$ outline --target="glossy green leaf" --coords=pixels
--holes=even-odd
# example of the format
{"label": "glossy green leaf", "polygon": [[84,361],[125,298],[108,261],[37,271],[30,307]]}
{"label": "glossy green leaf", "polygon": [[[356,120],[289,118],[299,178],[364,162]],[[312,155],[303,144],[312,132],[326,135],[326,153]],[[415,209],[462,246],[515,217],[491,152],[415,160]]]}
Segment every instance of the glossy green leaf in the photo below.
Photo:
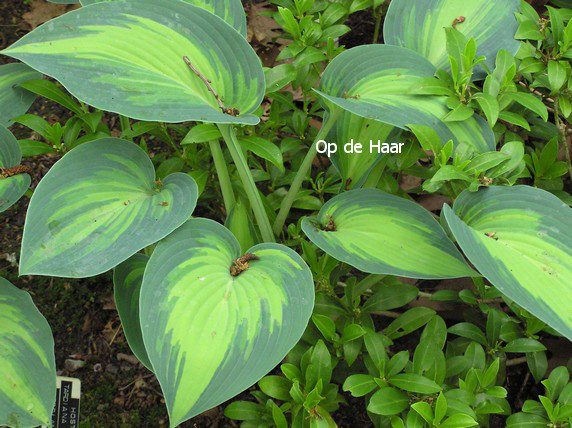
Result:
{"label": "glossy green leaf", "polygon": [[302,223],[302,229],[311,241],[334,258],[349,264],[364,272],[380,274],[388,274],[414,278],[452,278],[477,275],[463,260],[461,255],[440,226],[430,213],[414,202],[374,189],[360,189],[342,193],[328,201],[322,208],[317,217],[305,218]]}
{"label": "glossy green leaf", "polygon": [[246,269],[231,275],[241,255],[239,244],[230,231],[214,221],[206,219],[192,219],[158,244],[147,266],[141,291],[141,319],[144,342],[155,373],[162,387],[173,427],[190,418],[227,400],[252,385],[279,363],[300,338],[306,327],[313,309],[314,289],[311,272],[303,260],[293,251],[279,244],[262,244],[252,247],[247,253],[255,256],[242,267]]}
{"label": "glossy green leaf", "polygon": [[17,288],[0,276],[0,380],[0,426],[21,427],[44,425],[50,425],[52,409],[56,398],[56,378],[54,344],[51,330],[46,320],[37,309],[28,293]]}
{"label": "glossy green leaf", "polygon": [[23,82],[33,79],[40,79],[41,75],[37,72],[24,64],[8,64],[0,66],[0,125],[8,126],[12,123],[12,119],[27,112],[37,96],[17,86]]}
{"label": "glossy green leaf", "polygon": [[362,117],[375,120],[406,130],[410,124],[421,124],[433,129],[440,135],[443,144],[452,139],[456,144],[464,143],[474,148],[478,152],[495,150],[494,135],[485,120],[476,114],[466,121],[444,122],[443,118],[449,113],[445,96],[408,95],[408,91],[421,78],[432,77],[437,70],[429,61],[417,53],[406,48],[384,45],[366,45],[350,49],[337,56],[327,67],[322,78],[319,93],[330,107],[342,109]]}
{"label": "glossy green leaf", "polygon": [[545,191],[527,186],[491,187],[472,194],[466,191],[458,197],[452,209],[448,206],[444,206],[444,215],[451,230],[466,256],[485,277],[506,296],[567,337],[572,340],[572,314],[568,307],[572,297],[572,234],[572,210],[555,196]]}
{"label": "glossy green leaf", "polygon": [[388,416],[397,414],[406,409],[409,404],[409,398],[405,393],[394,388],[388,387],[384,387],[374,393],[370,399],[367,409],[371,413]]}
{"label": "glossy green leaf", "polygon": [[[241,0],[183,0],[185,2],[204,9],[220,17],[237,30],[244,37],[246,37],[246,15]],[[74,0],[75,3],[80,3],[84,6],[96,3],[116,1],[118,0],[82,0],[76,1]]]}
{"label": "glossy green leaf", "polygon": [[238,140],[242,148],[249,151],[273,164],[284,174],[284,166],[282,153],[277,145],[270,141],[256,136],[240,136]]}
{"label": "glossy green leaf", "polygon": [[188,174],[174,173],[161,182],[155,182],[155,172],[152,162],[140,147],[128,141],[111,138],[105,138],[80,145],[68,153],[53,166],[37,187],[31,199],[25,224],[19,273],[69,277],[87,277],[102,273],[114,267],[141,249],[163,238],[185,222],[191,215],[196,204],[198,190],[195,182]]}
{"label": "glossy green leaf", "polygon": [[[19,165],[21,160],[21,149],[16,139],[10,131],[0,124],[0,213],[9,208],[21,198],[29,187],[31,182],[31,177],[26,173],[22,173],[13,175],[2,171]],[[6,177],[3,175],[11,175]]]}
{"label": "glossy green leaf", "polygon": [[123,330],[128,343],[132,351],[142,364],[152,371],[151,365],[143,341],[139,313],[140,291],[143,279],[143,276],[149,257],[139,253],[134,255],[116,267],[113,274],[114,290],[114,297],[117,310],[119,314]]}
{"label": "glossy green leaf", "polygon": [[402,373],[394,376],[388,380],[389,383],[397,387],[406,391],[423,394],[432,394],[440,391],[441,387],[432,380],[420,375],[412,373]]}
{"label": "glossy green leaf", "polygon": [[[254,51],[243,37],[217,16],[205,10],[182,1],[157,2],[153,0],[128,0],[124,1],[98,3],[70,12],[39,27],[1,53],[16,58],[58,80],[77,98],[97,108],[141,120],[170,122],[197,121],[220,123],[255,124],[260,120],[251,113],[260,105],[264,92],[265,84],[262,66]],[[239,110],[240,115],[224,114],[204,80],[209,79],[212,88],[226,108]],[[201,77],[186,64],[183,57],[187,57]]]}
{"label": "glossy green leaf", "polygon": [[[442,69],[449,67],[448,56],[446,48],[446,27],[454,27],[468,38],[474,38],[478,47],[476,56],[486,56],[488,68],[493,69],[497,52],[502,48],[515,54],[519,47],[519,42],[514,39],[518,24],[514,14],[519,11],[520,0],[493,1],[489,0],[468,0],[464,1],[452,0],[392,0],[384,24],[384,40],[387,44],[410,48],[421,54],[437,67]],[[482,69],[479,76],[484,77]]]}

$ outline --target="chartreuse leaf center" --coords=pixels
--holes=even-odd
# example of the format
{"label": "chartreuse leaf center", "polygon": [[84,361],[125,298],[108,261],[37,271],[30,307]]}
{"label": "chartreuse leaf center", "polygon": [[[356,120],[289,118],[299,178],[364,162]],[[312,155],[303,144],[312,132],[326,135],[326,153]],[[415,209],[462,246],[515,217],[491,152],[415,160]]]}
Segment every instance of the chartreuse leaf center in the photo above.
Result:
{"label": "chartreuse leaf center", "polygon": [[142,334],[151,364],[164,392],[172,427],[232,397],[257,381],[277,364],[301,337],[312,311],[314,299],[314,290],[312,276],[308,267],[296,253],[279,244],[261,244],[253,247],[241,256],[239,244],[230,231],[214,221],[203,219],[192,219],[158,244],[146,268],[141,291],[140,311]]}
{"label": "chartreuse leaf center", "polygon": [[34,305],[29,294],[16,288],[8,281],[0,277],[0,379],[0,425],[27,426],[50,425],[52,409],[56,395],[56,376],[54,350],[54,343],[49,325]]}
{"label": "chartreuse leaf center", "polygon": [[446,206],[444,212],[448,224],[465,254],[480,272],[505,295],[567,337],[572,339],[572,316],[569,310],[569,303],[572,298],[572,234],[569,227],[572,222],[572,210],[556,197],[545,191],[525,186],[493,187],[475,193],[465,192],[455,201],[454,209]]}
{"label": "chartreuse leaf center", "polygon": [[365,272],[379,274],[388,274],[416,278],[450,278],[477,275],[463,260],[461,255],[440,226],[432,217],[430,213],[415,203],[374,189],[360,189],[343,193],[333,198],[324,205],[316,218],[305,218],[302,223],[302,228],[310,240],[328,254]]}
{"label": "chartreuse leaf center", "polygon": [[188,174],[176,173],[165,178],[160,187],[156,187],[154,167],[145,152],[135,144],[120,139],[106,138],[81,145],[70,152],[54,165],[38,186],[31,200],[25,224],[20,267],[21,273],[71,277],[91,276],[109,270],[141,249],[163,238],[186,221],[194,210],[198,192],[196,184]]}

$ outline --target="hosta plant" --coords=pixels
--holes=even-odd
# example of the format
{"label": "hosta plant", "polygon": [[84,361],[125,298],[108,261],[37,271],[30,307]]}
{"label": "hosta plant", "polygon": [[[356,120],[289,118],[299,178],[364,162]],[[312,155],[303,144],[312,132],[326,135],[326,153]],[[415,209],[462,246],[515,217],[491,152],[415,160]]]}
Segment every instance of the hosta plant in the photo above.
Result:
{"label": "hosta plant", "polygon": [[[374,426],[411,427],[451,427],[490,426],[492,417],[508,417],[512,412],[504,384],[507,368],[515,364],[506,354],[520,353],[537,383],[546,376],[547,359],[540,335],[572,337],[572,213],[568,188],[572,174],[569,151],[572,30],[570,9],[549,7],[545,18],[520,1],[454,0],[373,2],[279,1],[270,14],[289,40],[276,59],[284,63],[266,69],[248,41],[244,8],[238,0],[81,0],[78,8],[40,26],[0,53],[20,62],[0,67],[0,211],[6,211],[26,193],[30,197],[19,260],[19,274],[81,279],[113,271],[116,305],[127,341],[136,357],[159,380],[172,428],[258,384],[251,394],[256,401],[235,401],[224,414],[248,426],[336,426],[335,413],[351,397],[360,397]],[[56,387],[53,342],[49,328],[26,294],[1,278],[0,310],[0,374],[14,380],[0,386],[0,425],[25,426],[48,425]],[[567,368],[555,369],[544,384],[547,393],[508,418],[506,424],[550,423],[557,427],[570,421]],[[351,29],[344,23],[351,13],[370,7],[385,18],[382,43],[344,49],[337,39]],[[26,112],[37,95],[64,106],[72,116],[63,123],[52,123]],[[351,154],[341,148],[350,140],[399,142],[404,150],[393,155],[368,150]],[[21,158],[47,154],[59,159],[31,192],[31,173]],[[468,308],[463,320],[446,320],[428,306],[414,304],[421,296],[431,302],[451,302]],[[428,293],[419,288],[436,280],[467,281],[474,287]],[[35,131],[44,140],[17,139],[6,127],[15,123]],[[328,160],[317,156],[319,140],[339,147]],[[443,199],[438,209],[428,210],[418,200],[433,193]],[[416,333],[418,342],[413,348],[397,350],[401,339]],[[399,180],[413,176],[416,184],[406,187]],[[393,319],[381,328],[376,316]]]}

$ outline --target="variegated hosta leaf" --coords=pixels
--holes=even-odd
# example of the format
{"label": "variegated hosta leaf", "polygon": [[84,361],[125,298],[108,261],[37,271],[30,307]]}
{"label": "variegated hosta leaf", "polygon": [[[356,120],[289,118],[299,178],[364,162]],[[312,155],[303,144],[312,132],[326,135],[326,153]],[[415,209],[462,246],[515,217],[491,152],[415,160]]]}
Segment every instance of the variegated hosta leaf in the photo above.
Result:
{"label": "variegated hosta leaf", "polygon": [[140,291],[144,273],[149,257],[143,254],[137,253],[116,267],[113,275],[115,304],[121,320],[123,330],[128,343],[132,351],[142,364],[150,370],[153,370],[144,346],[141,330],[139,311]]}
{"label": "variegated hosta leaf", "polygon": [[484,119],[477,115],[465,121],[455,122],[445,122],[441,120],[449,111],[446,105],[446,96],[416,96],[407,94],[412,85],[420,78],[433,76],[437,70],[430,62],[415,52],[401,47],[382,45],[365,45],[350,49],[337,56],[327,67],[322,78],[319,94],[329,103],[359,116],[372,119],[404,129],[410,124],[421,124],[433,128],[445,143],[449,140],[470,145],[478,152],[495,151],[495,140],[494,135]]}
{"label": "variegated hosta leaf", "polygon": [[[520,0],[504,0],[500,1],[482,0],[392,0],[384,24],[384,43],[410,48],[421,54],[438,68],[449,69],[448,55],[446,49],[446,38],[445,27],[454,27],[469,38],[474,38],[477,45],[477,55],[486,57],[489,68],[493,70],[497,53],[501,48],[516,54],[520,44],[514,38],[518,25],[515,14],[520,8]],[[481,69],[480,76],[486,75]]]}
{"label": "variegated hosta leaf", "polygon": [[0,125],[8,126],[12,123],[12,119],[27,112],[36,97],[33,93],[16,86],[25,81],[35,79],[41,79],[42,75],[24,64],[8,64],[0,66]]}
{"label": "variegated hosta leaf", "polygon": [[328,201],[322,208],[317,217],[303,218],[302,229],[311,241],[331,256],[364,272],[395,275],[404,277],[428,279],[455,278],[477,275],[466,263],[454,244],[450,241],[442,228],[429,212],[414,202],[374,189],[359,189],[342,193]]}
{"label": "variegated hosta leaf", "polygon": [[31,199],[25,223],[20,264],[20,273],[66,277],[88,277],[102,273],[114,267],[141,249],[163,238],[185,222],[191,215],[196,204],[198,191],[196,183],[188,174],[180,173],[171,174],[161,182],[156,182],[153,164],[144,151],[134,143],[114,138],[106,138],[80,145],[68,153],[55,164],[39,184]]}
{"label": "variegated hosta leaf", "polygon": [[[260,120],[251,113],[259,106],[265,91],[264,73],[260,61],[254,51],[243,37],[216,15],[183,1],[127,0],[123,1],[98,3],[68,13],[36,29],[2,52],[20,60],[60,81],[77,98],[100,109],[119,113],[136,119],[168,122],[199,121],[221,123],[255,124]],[[240,114],[235,116],[237,112],[223,113],[209,85],[221,100],[225,109],[237,109]],[[189,59],[191,66],[185,64],[184,57]]]}
{"label": "variegated hosta leaf", "polygon": [[555,196],[543,190],[525,186],[509,187],[491,187],[475,193],[463,192],[456,200],[452,209],[448,206],[444,206],[444,214],[448,224],[464,253],[477,269],[496,287],[509,298],[567,337],[572,341],[572,313],[570,309],[572,298],[572,210]]}
{"label": "variegated hosta leaf", "polygon": [[56,378],[54,344],[51,330],[46,320],[35,306],[29,294],[17,288],[0,276],[0,426],[19,427],[28,427],[51,424],[51,415],[56,396]]}
{"label": "variegated hosta leaf", "polygon": [[18,166],[21,160],[21,152],[20,147],[16,139],[10,131],[0,124],[0,213],[9,208],[21,198],[29,187],[31,182],[31,177],[26,173],[7,172],[12,168]]}
{"label": "variegated hosta leaf", "polygon": [[[372,169],[381,159],[386,154],[378,153],[377,148],[370,152],[370,140],[373,140],[374,144],[394,141],[400,132],[391,125],[358,116],[348,112],[343,112],[336,122],[325,141],[336,143],[338,150],[331,157],[332,162],[342,177],[342,181],[347,189],[359,188],[367,178]],[[356,143],[360,143],[362,153],[346,153],[343,146],[352,140]]]}
{"label": "variegated hosta leaf", "polygon": [[[186,2],[202,8],[224,19],[228,24],[232,26],[246,38],[246,15],[241,0],[182,0]],[[95,3],[116,1],[118,0],[80,0],[80,3],[85,6]]]}
{"label": "variegated hosta leaf", "polygon": [[304,331],[312,312],[314,300],[314,290],[311,272],[300,256],[285,246],[271,243],[257,245],[248,250],[252,260],[243,259],[246,270],[240,272],[238,258],[242,257],[239,244],[230,231],[214,221],[206,219],[191,219],[157,246],[147,266],[141,290],[140,314],[144,342],[155,373],[161,384],[170,416],[171,427],[229,399],[252,385],[277,365],[298,341]]}

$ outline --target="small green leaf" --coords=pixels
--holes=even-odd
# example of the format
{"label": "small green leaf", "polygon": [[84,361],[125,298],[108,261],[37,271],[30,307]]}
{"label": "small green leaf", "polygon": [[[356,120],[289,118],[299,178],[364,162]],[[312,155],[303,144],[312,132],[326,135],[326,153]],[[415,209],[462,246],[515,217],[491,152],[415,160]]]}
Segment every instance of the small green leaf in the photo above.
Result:
{"label": "small green leaf", "polygon": [[548,78],[550,86],[551,92],[554,94],[561,90],[565,84],[567,80],[567,72],[565,67],[560,61],[550,60],[548,64]]}
{"label": "small green leaf", "polygon": [[290,401],[290,396],[289,391],[292,386],[292,381],[281,376],[270,375],[272,376],[266,376],[259,381],[258,384],[260,390],[270,397],[283,401]]}
{"label": "small green leaf", "polygon": [[433,394],[441,391],[441,387],[432,380],[420,375],[412,373],[401,373],[403,374],[398,374],[392,377],[388,380],[389,383],[399,388],[409,392],[424,394]]}
{"label": "small green leaf", "polygon": [[519,338],[513,340],[504,346],[504,352],[519,353],[538,352],[547,350],[543,344],[536,340],[527,338]]}
{"label": "small green leaf", "polygon": [[349,324],[344,327],[343,333],[341,338],[342,342],[349,342],[357,339],[365,335],[367,331],[363,327],[358,324]]}
{"label": "small green leaf", "polygon": [[524,427],[529,428],[545,428],[548,426],[549,420],[542,416],[534,414],[528,413],[519,412],[509,416],[506,422],[506,428],[520,428]]}
{"label": "small green leaf", "polygon": [[382,284],[365,303],[362,308],[363,311],[368,312],[380,312],[395,309],[404,306],[416,298],[419,292],[418,288],[414,286],[404,284],[388,285]]}
{"label": "small green leaf", "polygon": [[368,411],[378,415],[389,416],[398,414],[407,408],[409,404],[409,400],[406,394],[394,388],[388,387],[384,387],[375,393],[370,399],[367,409]]}
{"label": "small green leaf", "polygon": [[471,108],[463,104],[459,104],[459,105],[444,116],[442,120],[445,122],[459,122],[466,121],[474,115],[474,110]]}
{"label": "small green leaf", "polygon": [[399,316],[398,318],[391,322],[389,326],[384,330],[384,334],[393,340],[408,334],[422,327],[435,315],[435,311],[433,309],[425,307],[416,307],[409,310]]}
{"label": "small green leaf", "polygon": [[483,346],[487,346],[487,341],[485,336],[479,328],[473,324],[465,322],[459,323],[449,328],[448,331],[449,333],[453,334],[473,340],[483,345]]}
{"label": "small green leaf", "polygon": [[256,155],[272,163],[283,173],[284,171],[284,167],[282,153],[277,145],[263,138],[255,136],[246,136],[242,137],[239,137],[238,140],[243,149],[253,152]]}
{"label": "small green leaf", "polygon": [[498,119],[500,111],[499,103],[496,98],[488,94],[482,93],[476,93],[473,97],[477,102],[480,107],[484,113],[490,126],[493,127],[496,123]]}
{"label": "small green leaf", "polygon": [[208,142],[222,139],[222,136],[219,130],[215,125],[211,124],[200,124],[193,126],[181,142],[182,145],[197,143],[204,143]]}
{"label": "small green leaf", "polygon": [[48,80],[28,80],[19,84],[19,86],[33,93],[56,102],[74,113],[80,115],[84,114],[85,112],[72,98],[59,88],[56,83]]}
{"label": "small green leaf", "polygon": [[415,411],[429,424],[433,424],[434,417],[433,415],[433,411],[430,405],[426,402],[421,401],[415,403],[411,405],[411,408]]}
{"label": "small green leaf", "polygon": [[262,419],[266,414],[264,406],[257,403],[244,401],[236,401],[231,403],[226,407],[224,411],[224,415],[228,418],[236,420],[254,421]]}
{"label": "small green leaf", "polygon": [[323,315],[317,314],[312,315],[312,320],[315,325],[325,338],[331,341],[335,340],[336,332],[336,328],[334,323],[330,317]]}
{"label": "small green leaf", "polygon": [[465,414],[455,414],[447,418],[442,424],[441,422],[440,428],[464,428],[478,426],[477,421],[470,416]]}
{"label": "small green leaf", "polygon": [[512,93],[509,93],[505,96],[532,111],[539,115],[545,122],[548,120],[548,111],[544,103],[538,98],[532,94],[529,94],[521,92],[516,92]]}
{"label": "small green leaf", "polygon": [[356,397],[360,397],[366,395],[378,387],[374,381],[372,376],[363,374],[356,374],[348,377],[344,382],[343,387],[343,391],[350,392],[352,396]]}
{"label": "small green leaf", "polygon": [[515,113],[507,111],[502,111],[499,115],[500,119],[514,125],[520,126],[520,127],[529,131],[531,130],[530,125],[527,121],[527,120]]}

